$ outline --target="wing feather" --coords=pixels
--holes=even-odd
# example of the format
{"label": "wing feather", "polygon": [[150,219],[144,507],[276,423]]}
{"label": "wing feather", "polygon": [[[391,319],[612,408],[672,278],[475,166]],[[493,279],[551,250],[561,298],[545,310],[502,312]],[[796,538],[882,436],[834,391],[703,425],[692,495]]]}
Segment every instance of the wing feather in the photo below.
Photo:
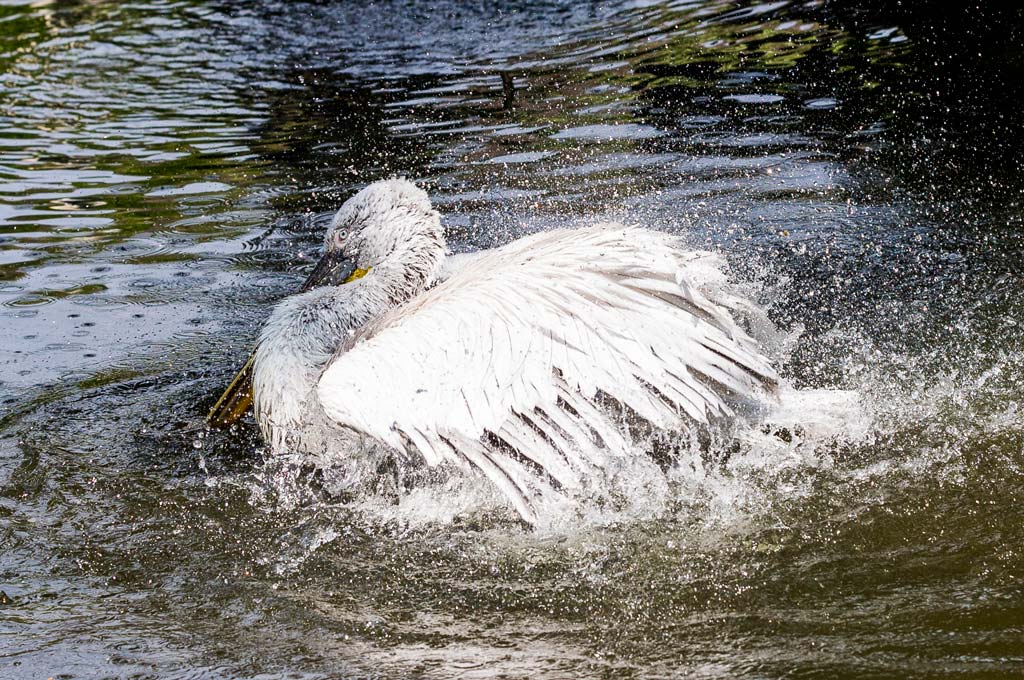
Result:
{"label": "wing feather", "polygon": [[610,398],[657,427],[680,431],[734,414],[734,402],[769,398],[777,388],[777,375],[756,345],[724,308],[701,293],[699,282],[708,275],[710,254],[682,252],[671,236],[636,228],[602,224],[593,228],[537,234],[465,261],[437,286],[371,323],[336,355],[319,379],[318,396],[329,418],[409,453],[418,452],[431,466],[448,461],[477,468],[502,491],[525,520],[536,521],[535,499],[557,488],[570,491],[612,459],[632,455],[626,429],[605,406]]}

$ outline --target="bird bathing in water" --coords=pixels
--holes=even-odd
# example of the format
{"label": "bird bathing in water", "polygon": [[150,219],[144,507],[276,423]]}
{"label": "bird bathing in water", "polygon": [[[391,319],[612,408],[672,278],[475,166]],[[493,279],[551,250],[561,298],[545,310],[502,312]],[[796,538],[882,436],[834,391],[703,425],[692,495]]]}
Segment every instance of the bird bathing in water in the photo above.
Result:
{"label": "bird bathing in water", "polygon": [[471,255],[449,256],[440,219],[423,190],[402,178],[371,183],[340,207],[325,238],[324,253],[299,293],[278,303],[264,327],[251,358],[209,414],[210,423],[223,426],[236,421],[252,404],[258,425],[273,452],[339,457],[356,455],[365,440],[382,443],[407,460],[420,460],[431,466],[449,463],[478,470],[502,491],[525,521],[536,522],[536,501],[545,494],[571,494],[617,458],[644,455],[631,440],[622,415],[651,429],[686,436],[775,399],[780,379],[756,342],[735,320],[755,306],[711,281],[721,276],[715,254],[684,250],[676,238],[660,232],[614,224],[536,233],[495,249]]}

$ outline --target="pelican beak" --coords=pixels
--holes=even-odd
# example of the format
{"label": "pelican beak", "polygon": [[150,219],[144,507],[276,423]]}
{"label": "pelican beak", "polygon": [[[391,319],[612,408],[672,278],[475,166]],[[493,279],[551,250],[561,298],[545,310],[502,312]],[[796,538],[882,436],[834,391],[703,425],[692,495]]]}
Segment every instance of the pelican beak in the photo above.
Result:
{"label": "pelican beak", "polygon": [[207,422],[213,427],[228,427],[240,419],[252,405],[252,378],[254,361],[256,353],[254,349],[243,367],[234,378],[225,391],[212,408],[207,417]]}
{"label": "pelican beak", "polygon": [[343,251],[328,251],[323,255],[302,285],[301,292],[305,292],[314,288],[322,286],[335,286],[344,284],[363,276],[369,270],[362,270],[357,268],[355,259],[346,255]]}
{"label": "pelican beak", "polygon": [[[207,422],[213,427],[228,427],[242,418],[251,406],[253,401],[252,380],[256,351],[253,349],[244,365],[212,408],[207,417]],[[301,292],[305,292],[317,287],[341,285],[363,277],[370,270],[357,268],[355,260],[346,256],[342,251],[330,251],[323,255],[302,285]]]}

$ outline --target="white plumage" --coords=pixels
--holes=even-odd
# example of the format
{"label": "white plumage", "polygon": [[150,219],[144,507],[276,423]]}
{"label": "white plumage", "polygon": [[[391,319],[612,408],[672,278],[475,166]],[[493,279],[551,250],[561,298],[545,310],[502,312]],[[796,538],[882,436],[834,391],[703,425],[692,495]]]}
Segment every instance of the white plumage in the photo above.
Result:
{"label": "white plumage", "polygon": [[[266,325],[256,356],[254,385],[257,420],[276,449],[297,448],[344,456],[357,432],[434,465],[447,461],[480,470],[506,494],[523,519],[534,522],[534,499],[557,490],[570,494],[613,458],[637,455],[620,420],[623,411],[659,429],[683,432],[735,415],[737,405],[770,401],[778,382],[772,366],[728,311],[751,308],[716,285],[701,289],[719,271],[717,255],[682,250],[674,237],[658,232],[612,224],[534,234],[446,269],[437,216],[421,191],[402,179],[372,185],[351,200],[364,205],[359,225],[339,213],[331,232],[347,232],[343,247],[368,274],[343,285],[318,288],[283,302]],[[393,247],[373,250],[366,245],[394,231],[402,234]],[[374,209],[390,218],[374,220]],[[395,201],[412,207],[395,211]]]}

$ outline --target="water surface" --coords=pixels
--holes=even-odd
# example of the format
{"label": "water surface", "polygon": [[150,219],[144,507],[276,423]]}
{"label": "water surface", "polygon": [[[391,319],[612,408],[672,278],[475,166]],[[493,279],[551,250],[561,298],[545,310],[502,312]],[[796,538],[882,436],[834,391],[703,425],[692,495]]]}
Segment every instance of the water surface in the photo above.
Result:
{"label": "water surface", "polygon": [[[843,9],[828,3],[625,2],[412,3],[0,2],[0,664],[2,677],[993,677],[1024,672],[1024,429],[1022,425],[1022,151],[1020,35],[863,4]],[[293,290],[309,268],[334,209],[362,185],[399,173],[430,189],[457,252],[500,244],[530,231],[607,219],[639,223],[724,252],[736,276],[792,338],[782,370],[796,385],[857,391],[871,421],[804,444],[754,446],[733,457],[685,460],[666,479],[642,478],[620,508],[592,509],[536,532],[522,528],[485,487],[460,486],[402,502],[324,500],[313,487],[283,485],[249,424],[232,433],[206,432],[202,416],[243,356],[274,302]]]}

